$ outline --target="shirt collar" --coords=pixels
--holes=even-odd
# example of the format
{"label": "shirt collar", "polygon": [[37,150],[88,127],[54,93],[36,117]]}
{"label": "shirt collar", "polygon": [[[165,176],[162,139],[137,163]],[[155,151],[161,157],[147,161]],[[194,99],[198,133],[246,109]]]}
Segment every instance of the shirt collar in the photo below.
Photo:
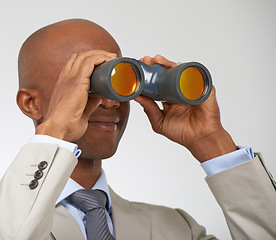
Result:
{"label": "shirt collar", "polygon": [[[56,206],[58,204],[65,199],[75,192],[81,189],[85,189],[75,181],[73,179],[69,178],[64,188],[56,202]],[[95,189],[104,191],[106,193],[107,197],[107,205],[108,209],[106,210],[110,211],[111,207],[111,199],[107,182],[106,175],[103,169],[101,169],[101,173],[99,178],[92,188],[90,188],[95,190]]]}

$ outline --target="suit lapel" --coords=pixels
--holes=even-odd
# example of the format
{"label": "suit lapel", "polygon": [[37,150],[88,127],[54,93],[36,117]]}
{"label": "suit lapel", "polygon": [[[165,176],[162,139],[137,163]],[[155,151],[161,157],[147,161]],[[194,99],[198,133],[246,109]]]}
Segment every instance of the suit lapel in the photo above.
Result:
{"label": "suit lapel", "polygon": [[73,239],[84,240],[84,238],[76,221],[70,213],[60,204],[58,204],[55,209],[52,231],[53,236],[58,240],[66,240]]}
{"label": "suit lapel", "polygon": [[149,212],[147,208],[144,204],[134,203],[125,200],[120,197],[111,189],[109,189],[111,197],[112,205],[112,216],[115,230],[116,240],[146,240],[150,239],[151,233],[151,225],[150,216]]}
{"label": "suit lapel", "polygon": [[[144,204],[134,203],[125,200],[120,197],[110,188],[109,190],[110,192],[112,204],[112,216],[115,230],[116,240],[149,240],[151,236],[151,225],[150,216],[149,212],[147,208]],[[77,223],[71,214],[60,204],[58,204],[55,209],[52,231],[54,238],[58,240],[66,240],[73,239],[84,240],[84,238]]]}

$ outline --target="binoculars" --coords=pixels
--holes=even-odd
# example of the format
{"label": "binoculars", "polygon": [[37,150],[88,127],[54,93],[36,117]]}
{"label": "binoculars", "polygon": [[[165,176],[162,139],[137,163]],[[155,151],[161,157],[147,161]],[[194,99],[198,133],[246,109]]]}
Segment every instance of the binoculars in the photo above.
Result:
{"label": "binoculars", "polygon": [[102,97],[120,102],[132,100],[141,94],[154,100],[161,101],[192,105],[196,105],[205,101],[210,95],[212,88],[212,81],[211,76],[207,68],[198,62],[193,62],[183,63],[169,69],[159,64],[152,65],[148,65],[138,60],[131,58],[121,57],[102,64],[96,67],[95,68],[92,74],[90,84],[89,96],[95,96]]}

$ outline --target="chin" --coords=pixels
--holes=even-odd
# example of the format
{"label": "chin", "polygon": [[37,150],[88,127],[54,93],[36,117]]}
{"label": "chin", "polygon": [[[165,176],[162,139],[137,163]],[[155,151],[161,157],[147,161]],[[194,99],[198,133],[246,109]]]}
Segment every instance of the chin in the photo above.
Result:
{"label": "chin", "polygon": [[114,155],[117,150],[122,134],[122,130],[120,134],[120,132],[113,132],[97,131],[93,128],[89,128],[84,136],[77,141],[75,142],[81,150],[82,151],[81,158],[92,159],[105,159],[109,158]]}
{"label": "chin", "polygon": [[81,156],[79,157],[82,158],[94,160],[102,160],[107,159],[111,157],[115,154],[116,151],[110,152],[97,152],[99,151],[95,152],[94,151],[92,152],[82,152]]}
{"label": "chin", "polygon": [[106,142],[98,142],[91,145],[92,144],[86,145],[78,144],[79,148],[80,149],[82,150],[82,154],[81,154],[80,158],[93,159],[93,160],[97,159],[106,159],[112,157],[116,152],[118,146],[117,144],[113,144]]}

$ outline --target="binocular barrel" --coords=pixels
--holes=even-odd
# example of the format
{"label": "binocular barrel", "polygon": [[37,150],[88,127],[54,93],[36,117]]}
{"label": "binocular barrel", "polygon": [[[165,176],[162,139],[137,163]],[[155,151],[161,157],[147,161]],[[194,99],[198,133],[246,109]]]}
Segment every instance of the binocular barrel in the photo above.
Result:
{"label": "binocular barrel", "polygon": [[142,69],[140,65],[137,60],[129,58],[117,58],[102,64],[95,67],[91,77],[89,96],[98,96],[117,101],[128,101],[133,99],[137,97],[142,92],[144,84],[144,74]]}
{"label": "binocular barrel", "polygon": [[97,66],[92,73],[89,95],[92,96],[98,96],[117,101],[128,101],[135,98],[140,94],[151,98],[154,100],[170,102],[193,105],[199,104],[205,101],[209,96],[212,89],[212,81],[211,76],[207,68],[201,64],[196,62],[183,63],[178,65],[175,67],[168,69],[158,64],[152,65],[148,65],[140,61],[130,58],[123,57],[121,58],[117,58]]}

